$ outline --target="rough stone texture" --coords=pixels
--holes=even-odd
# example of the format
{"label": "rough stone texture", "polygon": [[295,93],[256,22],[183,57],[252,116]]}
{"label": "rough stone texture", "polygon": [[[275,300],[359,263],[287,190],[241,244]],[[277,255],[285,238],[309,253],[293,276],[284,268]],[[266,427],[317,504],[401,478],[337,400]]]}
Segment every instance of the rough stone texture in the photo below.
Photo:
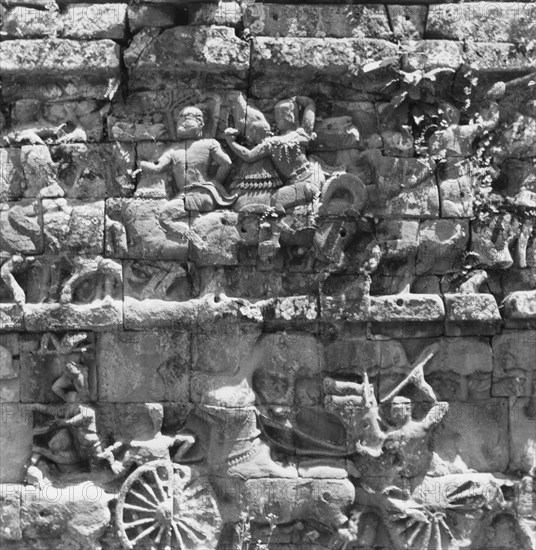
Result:
{"label": "rough stone texture", "polygon": [[135,36],[134,41],[125,52],[125,63],[129,69],[132,82],[136,82],[139,87],[153,87],[156,80],[172,74],[176,78],[190,82],[188,74],[197,73],[204,77],[212,75],[218,76],[224,73],[229,77],[233,76],[236,82],[244,81],[249,67],[249,48],[247,44],[236,37],[231,28],[216,27],[177,27],[165,31],[159,35],[143,35],[144,31]]}
{"label": "rough stone texture", "polygon": [[31,73],[37,75],[46,75],[55,74],[59,76],[72,75],[93,75],[113,77],[119,74],[119,46],[110,40],[104,40],[92,42],[86,42],[70,40],[46,39],[48,40],[27,40],[7,41],[0,43],[0,76],[12,76]]}
{"label": "rough stone texture", "polygon": [[476,2],[457,6],[445,4],[430,5],[426,27],[426,38],[436,38],[456,40],[462,40],[468,36],[478,42],[519,42],[521,38],[529,40],[536,38],[536,28],[534,24],[534,16],[533,5],[517,2],[497,2],[493,3]]}
{"label": "rough stone texture", "polygon": [[100,398],[103,402],[114,402],[187,401],[189,392],[188,372],[187,367],[190,362],[189,349],[189,336],[183,333],[118,332],[120,333],[104,333],[98,338],[97,358],[99,385],[101,387]]}
{"label": "rough stone texture", "polygon": [[32,413],[26,405],[19,403],[2,403],[2,421],[0,435],[0,462],[2,466],[0,473],[0,483],[21,483],[25,481],[27,463],[31,457],[32,449]]}
{"label": "rough stone texture", "polygon": [[[535,398],[536,261],[535,242],[536,172],[535,19],[532,3],[390,4],[193,2],[46,3],[42,0],[4,0],[0,9],[2,100],[0,128],[0,545],[19,550],[85,550],[131,548],[151,520],[141,515],[176,524],[186,544],[171,539],[169,547],[212,548],[439,550],[534,550]],[[132,509],[145,503],[133,490],[161,503],[157,512]],[[166,491],[174,488],[174,507],[194,530],[172,517]],[[160,548],[155,530],[138,546]]]}
{"label": "rough stone texture", "polygon": [[435,442],[436,452],[440,458],[447,463],[446,467],[453,473],[467,471],[471,469],[481,472],[490,470],[495,471],[502,471],[507,467],[509,459],[508,428],[508,403],[506,399],[485,401],[450,403],[449,411],[442,426],[438,430]]}
{"label": "rough stone texture", "polygon": [[391,34],[388,23],[386,12],[384,6],[350,5],[346,6],[330,5],[301,5],[269,4],[251,4],[246,7],[243,18],[244,24],[254,36],[267,36],[286,37],[286,36],[323,38],[328,37],[338,38],[349,37],[389,38]]}
{"label": "rough stone texture", "polygon": [[495,334],[500,330],[501,318],[496,301],[492,295],[488,294],[445,294],[446,318],[446,335],[458,336],[462,334],[467,335]]}
{"label": "rough stone texture", "polygon": [[467,222],[454,220],[438,220],[436,221],[426,221],[421,223],[419,231],[419,251],[416,268],[418,274],[432,273],[436,274],[460,270],[469,237],[469,227]]}

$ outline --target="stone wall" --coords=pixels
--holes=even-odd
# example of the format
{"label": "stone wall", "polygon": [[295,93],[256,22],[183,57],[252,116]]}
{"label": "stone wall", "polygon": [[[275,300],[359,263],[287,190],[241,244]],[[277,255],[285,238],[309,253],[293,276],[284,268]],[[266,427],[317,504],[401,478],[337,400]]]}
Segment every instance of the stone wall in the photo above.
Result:
{"label": "stone wall", "polygon": [[536,235],[536,4],[530,3],[392,4],[199,2],[57,3],[38,0],[0,0],[0,399],[0,544],[7,549],[322,549],[445,550],[536,549]]}

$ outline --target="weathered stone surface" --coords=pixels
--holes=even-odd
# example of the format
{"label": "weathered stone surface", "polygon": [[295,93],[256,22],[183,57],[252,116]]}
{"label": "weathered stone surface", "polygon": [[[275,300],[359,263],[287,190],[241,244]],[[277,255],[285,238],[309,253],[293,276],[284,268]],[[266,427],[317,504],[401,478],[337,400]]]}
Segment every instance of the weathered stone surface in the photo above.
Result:
{"label": "weathered stone surface", "polygon": [[253,90],[254,95],[261,97],[277,95],[289,95],[289,91],[283,91],[278,82],[273,82],[273,77],[283,78],[289,85],[304,86],[314,83],[316,79],[322,80],[322,86],[326,91],[337,82],[339,91],[334,93],[341,94],[341,88],[354,88],[363,90],[374,91],[381,89],[392,76],[391,72],[393,67],[398,67],[399,58],[392,43],[379,39],[294,38],[290,37],[274,38],[256,37],[253,42],[251,64],[252,75],[255,79]]}
{"label": "weathered stone surface", "polygon": [[183,332],[127,332],[105,333],[99,335],[97,342],[97,356],[99,387],[99,399],[104,402],[116,402],[187,401],[189,396],[189,376],[188,367],[190,363],[189,336]]}
{"label": "weathered stone surface", "polygon": [[510,397],[509,402],[510,455],[509,470],[521,472],[524,474],[532,473],[536,467],[536,416],[534,410],[534,397]]}
{"label": "weathered stone surface", "polygon": [[10,38],[53,38],[60,37],[86,39],[97,39],[102,38],[123,39],[125,31],[126,9],[124,4],[104,4],[80,4],[68,5],[65,11],[60,13],[58,9],[38,9],[20,6],[9,9],[6,13],[2,27],[2,31]]}
{"label": "weathered stone surface", "polygon": [[119,46],[110,40],[87,42],[69,40],[47,39],[45,40],[27,40],[5,41],[0,44],[0,75],[5,76],[36,74],[55,74],[59,76],[74,75],[97,75],[105,77],[119,76]]}
{"label": "weathered stone surface", "polygon": [[393,30],[395,39],[415,39],[422,38],[424,34],[428,11],[426,6],[420,5],[387,5],[387,9]]}
{"label": "weathered stone surface", "polygon": [[189,257],[199,266],[215,265],[238,265],[238,247],[241,239],[236,227],[238,214],[229,212],[212,212],[194,218],[191,223],[190,238],[190,252]]}
{"label": "weathered stone surface", "polygon": [[419,235],[419,252],[417,258],[416,270],[419,275],[430,273],[441,274],[460,270],[462,265],[469,237],[469,226],[467,221],[446,220],[425,221],[420,224]]}
{"label": "weathered stone surface", "polygon": [[123,324],[123,304],[119,301],[106,301],[100,300],[86,304],[25,304],[24,309],[24,320],[27,330],[41,332],[51,330],[56,331],[65,330],[87,330],[104,331],[117,328]]}
{"label": "weathered stone surface", "polygon": [[37,254],[42,253],[43,249],[42,218],[41,206],[39,202],[28,199],[17,202],[9,203],[5,202],[0,204],[0,224],[2,235],[0,242],[0,251],[4,252],[22,254]]}
{"label": "weathered stone surface", "polygon": [[343,6],[326,4],[305,5],[273,4],[251,4],[246,7],[243,18],[244,24],[254,36],[267,36],[284,37],[288,36],[321,38],[330,37],[338,38],[349,37],[389,38],[391,34],[385,8],[379,5],[347,5]]}
{"label": "weathered stone surface", "polygon": [[514,44],[510,43],[488,42],[471,42],[464,51],[463,56],[463,61],[477,71],[494,73],[504,71],[529,71],[533,68],[536,61],[536,54],[532,51],[524,52]]}
{"label": "weathered stone surface", "polygon": [[474,41],[481,42],[520,42],[524,39],[529,40],[536,39],[536,30],[533,25],[534,17],[534,7],[527,3],[517,2],[476,2],[457,6],[445,4],[430,5],[426,27],[426,38],[437,38],[455,40],[464,40],[469,34]]}
{"label": "weathered stone surface", "polygon": [[446,334],[450,336],[461,336],[493,334],[499,332],[502,322],[497,303],[494,297],[490,294],[444,294],[446,310]]}
{"label": "weathered stone surface", "polygon": [[11,483],[0,485],[0,540],[9,541],[18,541],[22,539],[22,534],[20,526],[20,516],[21,494],[23,490],[22,486]]}
{"label": "weathered stone surface", "polygon": [[67,197],[81,199],[103,198],[110,196],[127,196],[133,193],[134,183],[131,175],[134,170],[134,146],[124,143],[114,143],[98,145],[72,144],[57,146],[53,148],[52,153],[61,183]]}
{"label": "weathered stone surface", "polygon": [[24,328],[23,309],[20,305],[0,303],[0,326],[4,330],[20,330]]}
{"label": "weathered stone surface", "polygon": [[536,325],[536,291],[518,291],[507,295],[503,303],[504,307],[505,326],[508,328],[534,328]]}
{"label": "weathered stone surface", "polygon": [[21,163],[25,180],[24,197],[47,197],[54,198],[63,196],[63,191],[59,183],[59,179],[56,167],[53,162],[47,145],[30,145],[21,147]]}
{"label": "weathered stone surface", "polygon": [[443,323],[445,316],[445,310],[441,297],[427,294],[420,295],[407,293],[390,296],[372,296],[369,316],[371,323],[370,328],[372,336],[376,338],[398,337],[419,336],[430,336],[443,334]]}
{"label": "weathered stone surface", "polygon": [[[0,403],[18,402],[20,399],[20,377],[19,354],[19,337],[15,334],[0,334]],[[4,328],[1,316],[0,317],[0,326]]]}
{"label": "weathered stone surface", "polygon": [[109,39],[120,40],[125,37],[126,25],[126,16],[127,8],[125,4],[120,3],[78,4],[67,5],[66,11],[62,14],[61,19],[63,26],[62,35],[68,38],[87,39]]}
{"label": "weathered stone surface", "polygon": [[284,499],[278,500],[281,504],[277,507],[278,514],[286,523],[304,517],[325,518],[326,521],[341,520],[341,509],[353,502],[355,495],[355,490],[349,480],[331,479],[319,480],[313,484],[310,479],[296,480],[281,480],[259,479],[246,482],[245,497],[254,502],[254,507],[250,509],[251,516],[259,521],[269,513],[273,513],[274,507],[270,495],[286,495]]}
{"label": "weathered stone surface", "polygon": [[426,378],[436,393],[438,399],[450,401],[462,401],[488,399],[491,395],[492,371],[493,365],[492,349],[487,338],[479,338],[465,337],[463,338],[443,338],[438,342],[439,350],[425,367]]}
{"label": "weathered stone surface", "polygon": [[189,6],[188,14],[189,16],[189,25],[220,25],[234,27],[241,26],[244,8],[241,3],[232,0],[223,2],[205,3],[193,4]]}
{"label": "weathered stone surface", "polygon": [[493,378],[492,395],[497,397],[506,396],[512,396],[527,397],[533,394],[534,390],[536,366],[536,336],[534,331],[507,331],[502,334],[494,337],[492,341],[494,362],[493,363]]}
{"label": "weathered stone surface", "polygon": [[444,40],[426,40],[417,42],[411,42],[409,47],[410,51],[402,56],[402,69],[405,71],[414,71],[418,70],[429,71],[433,69],[454,70],[458,69],[462,62],[462,47],[461,42],[457,42]]}
{"label": "weathered stone surface", "polygon": [[18,403],[2,403],[2,412],[0,436],[0,463],[2,467],[0,471],[0,483],[20,483],[24,481],[27,464],[31,456],[32,450],[33,425],[32,414],[26,405]]}
{"label": "weathered stone surface", "polygon": [[339,161],[349,161],[348,171],[362,178],[365,184],[374,184],[368,188],[369,202],[365,209],[365,213],[376,217],[399,218],[431,218],[438,217],[439,211],[439,197],[434,175],[435,165],[431,160],[384,157],[376,150],[369,150],[360,155],[356,155],[353,151],[346,157],[339,155]]}
{"label": "weathered stone surface", "polygon": [[164,260],[168,259],[181,260],[187,260],[188,254],[189,215],[185,212],[182,200],[128,200],[113,199],[106,202],[106,250],[107,254],[115,257]]}
{"label": "weathered stone surface", "polygon": [[449,403],[449,410],[442,424],[438,427],[435,439],[435,451],[442,461],[447,473],[466,472],[471,469],[481,472],[493,471],[498,472],[505,470],[509,462],[508,441],[508,403],[506,399],[495,399],[487,401],[461,402]]}
{"label": "weathered stone surface", "polygon": [[468,164],[460,159],[454,159],[448,158],[438,166],[438,175],[441,209],[441,216],[445,218],[469,218],[473,216],[473,196],[477,181],[475,177],[471,175],[471,170]]}
{"label": "weathered stone surface", "polygon": [[132,33],[136,33],[141,30],[144,26],[153,27],[172,27],[175,23],[175,10],[173,4],[167,4],[157,5],[146,3],[142,3],[134,5],[127,6],[127,15],[129,27]]}
{"label": "weathered stone surface", "polygon": [[111,518],[108,506],[111,496],[103,491],[101,487],[90,481],[73,483],[65,487],[48,485],[41,491],[28,494],[23,500],[21,511],[21,528],[24,541],[42,540],[52,545],[57,546],[88,548],[99,544],[99,540]]}
{"label": "weathered stone surface", "polygon": [[20,153],[20,149],[10,148],[0,148],[0,201],[5,202],[17,199],[21,197],[25,182],[21,162]]}
{"label": "weathered stone surface", "polygon": [[44,342],[46,337],[27,337],[21,345],[20,360],[21,395],[20,400],[25,403],[41,403],[60,402],[60,398],[52,390],[52,384],[63,374],[67,361],[75,361],[84,378],[86,389],[78,394],[83,401],[96,398],[96,378],[94,344],[92,334],[88,334],[88,350],[72,349],[43,348],[40,342]]}
{"label": "weathered stone surface", "polygon": [[133,42],[125,52],[124,59],[130,73],[130,80],[137,88],[152,87],[159,82],[160,77],[165,82],[171,75],[190,83],[194,73],[204,78],[212,75],[217,76],[225,72],[227,87],[233,87],[233,83],[243,82],[246,78],[249,65],[249,47],[247,43],[238,39],[231,28],[214,26],[212,27],[177,27],[169,29],[158,35],[154,33],[141,37],[144,31],[136,36],[135,40],[140,37],[136,43]]}
{"label": "weathered stone surface", "polygon": [[119,85],[119,73],[114,68],[114,75],[110,69],[104,74],[95,73],[96,69],[88,74],[81,71],[83,75],[63,72],[59,69],[52,71],[37,73],[27,72],[23,67],[18,74],[2,76],[4,100],[11,102],[21,100],[29,99],[48,102],[63,101],[108,100],[115,95]]}
{"label": "weathered stone surface", "polygon": [[76,253],[81,255],[102,254],[104,247],[104,200],[82,201],[71,199],[43,200],[43,221],[45,229],[45,241],[47,250],[54,253],[67,252]]}

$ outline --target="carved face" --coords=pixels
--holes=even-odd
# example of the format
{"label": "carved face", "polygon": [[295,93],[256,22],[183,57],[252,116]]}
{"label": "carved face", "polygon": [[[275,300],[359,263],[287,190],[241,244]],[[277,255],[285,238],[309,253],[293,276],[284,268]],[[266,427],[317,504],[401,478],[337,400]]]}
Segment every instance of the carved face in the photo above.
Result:
{"label": "carved face", "polygon": [[403,402],[393,402],[391,406],[391,417],[393,422],[398,426],[406,424],[411,418],[412,410],[412,404],[408,400]]}
{"label": "carved face", "polygon": [[55,434],[48,442],[48,446],[51,451],[56,453],[70,449],[72,445],[71,437],[69,431],[66,429],[62,429]]}
{"label": "carved face", "polygon": [[274,110],[276,125],[279,131],[283,132],[297,129],[298,125],[298,108],[296,103],[291,100],[283,100],[276,104]]}
{"label": "carved face", "polygon": [[269,124],[265,121],[256,121],[246,125],[246,138],[248,142],[252,145],[256,145],[264,139],[272,134]]}
{"label": "carved face", "polygon": [[201,137],[204,126],[204,119],[202,111],[196,107],[186,107],[180,112],[177,123],[176,133],[178,138],[187,139],[196,139]]}

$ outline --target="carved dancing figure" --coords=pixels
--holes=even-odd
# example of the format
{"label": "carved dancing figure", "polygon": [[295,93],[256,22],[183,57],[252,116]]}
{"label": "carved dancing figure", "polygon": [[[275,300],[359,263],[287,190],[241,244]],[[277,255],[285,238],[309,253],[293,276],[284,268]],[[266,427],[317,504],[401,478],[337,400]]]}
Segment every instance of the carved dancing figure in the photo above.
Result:
{"label": "carved dancing figure", "polygon": [[[277,103],[274,109],[276,125],[280,135],[266,137],[257,145],[252,150],[236,143],[237,129],[226,129],[225,138],[231,149],[245,162],[252,163],[267,157],[271,159],[283,183],[282,187],[277,190],[272,197],[272,206],[280,209],[287,210],[296,206],[310,203],[319,195],[323,176],[319,170],[315,170],[307,158],[305,152],[306,147],[314,137],[315,105],[312,99],[304,96],[300,96],[295,98],[284,100]],[[300,118],[300,109],[304,110]]]}
{"label": "carved dancing figure", "polygon": [[[175,143],[155,162],[141,161],[139,166],[142,171],[153,173],[162,173],[171,167],[176,188],[178,192],[177,197],[183,197],[185,210],[207,212],[219,207],[227,207],[232,205],[237,198],[228,194],[223,185],[232,165],[231,160],[221,147],[218,141],[214,139],[206,139],[202,137],[205,124],[203,112],[198,108],[191,106],[183,109],[180,113],[178,119],[176,133],[179,140]],[[215,176],[210,176],[209,172],[212,164],[216,164],[218,168]]]}

